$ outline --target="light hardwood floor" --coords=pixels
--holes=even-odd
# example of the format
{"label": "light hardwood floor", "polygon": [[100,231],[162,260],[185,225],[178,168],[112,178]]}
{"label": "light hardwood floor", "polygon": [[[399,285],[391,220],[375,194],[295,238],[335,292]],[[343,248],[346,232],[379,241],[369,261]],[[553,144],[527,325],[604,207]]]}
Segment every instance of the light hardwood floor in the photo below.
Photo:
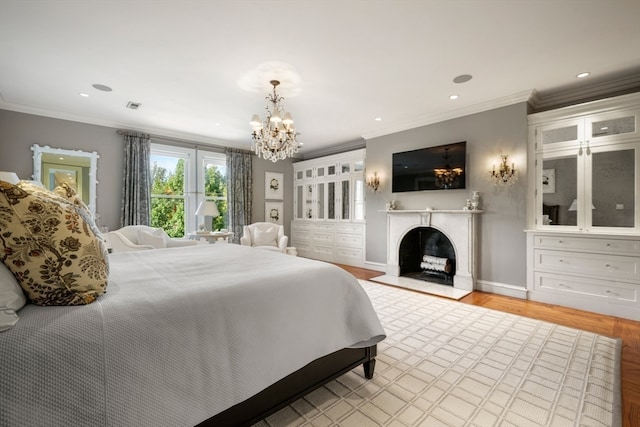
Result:
{"label": "light hardwood floor", "polygon": [[[475,291],[459,301],[469,304],[476,305],[537,319],[622,339],[621,373],[622,391],[622,409],[623,427],[635,427],[640,426],[640,322],[547,304],[482,292]],[[348,271],[359,279],[368,280],[383,274],[377,271],[337,264]]]}

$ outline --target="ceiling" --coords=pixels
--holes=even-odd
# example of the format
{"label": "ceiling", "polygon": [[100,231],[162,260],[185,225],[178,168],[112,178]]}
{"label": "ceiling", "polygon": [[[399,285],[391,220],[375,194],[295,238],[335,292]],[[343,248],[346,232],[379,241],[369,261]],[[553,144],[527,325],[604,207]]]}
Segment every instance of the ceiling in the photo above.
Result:
{"label": "ceiling", "polygon": [[[540,93],[574,89],[626,75],[640,73],[640,0],[516,0],[297,0],[124,1],[0,0],[0,108],[4,109],[133,130],[202,143],[250,148],[250,119],[254,112],[263,116],[270,78],[284,80],[278,92],[285,97],[284,105],[293,115],[304,155],[340,145],[361,143],[366,139],[528,99],[534,90]],[[469,82],[458,84],[452,80],[463,73],[473,77]],[[109,85],[111,92],[95,90],[93,84]],[[142,104],[136,111],[125,107],[130,101]],[[592,73],[582,80],[575,77],[583,70]]]}

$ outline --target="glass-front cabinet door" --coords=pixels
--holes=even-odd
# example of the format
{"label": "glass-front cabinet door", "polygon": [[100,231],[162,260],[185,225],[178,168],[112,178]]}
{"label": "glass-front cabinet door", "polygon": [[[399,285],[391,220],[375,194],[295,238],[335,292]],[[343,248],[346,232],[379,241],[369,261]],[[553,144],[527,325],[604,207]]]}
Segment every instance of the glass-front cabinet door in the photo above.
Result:
{"label": "glass-front cabinet door", "polygon": [[313,220],[316,216],[316,211],[315,188],[315,184],[306,183],[304,186],[304,219]]}
{"label": "glass-front cabinet door", "polygon": [[574,147],[579,145],[584,139],[584,119],[577,119],[553,123],[548,125],[537,127],[535,135],[536,139],[536,152]]}
{"label": "glass-front cabinet door", "polygon": [[553,157],[546,154],[538,165],[540,171],[538,175],[540,178],[537,184],[537,193],[539,202],[538,219],[538,224],[543,226],[560,227],[578,227],[579,217],[582,213],[580,207],[582,201],[579,195],[579,175],[583,173],[582,167],[578,160],[578,154],[576,150],[568,150],[564,152],[554,153]]}
{"label": "glass-front cabinet door", "polygon": [[638,143],[634,144],[624,144],[592,148],[590,158],[586,159],[591,163],[587,169],[588,174],[586,180],[590,188],[585,201],[586,223],[595,229],[611,228],[619,230],[634,228],[636,224],[637,212],[636,189],[639,185],[638,168],[639,163]]}
{"label": "glass-front cabinet door", "polygon": [[340,209],[340,219],[344,221],[349,221],[351,218],[350,193],[351,195],[351,180],[348,178],[340,180],[340,195],[339,199]]}
{"label": "glass-front cabinet door", "polygon": [[353,201],[354,205],[353,214],[353,221],[365,221],[365,187],[364,176],[353,179]]}
{"label": "glass-front cabinet door", "polygon": [[640,115],[639,110],[624,110],[610,113],[589,116],[586,120],[585,130],[586,134],[585,139],[591,142],[591,146],[615,140],[640,137],[638,129],[638,119]]}
{"label": "glass-front cabinet door", "polygon": [[317,206],[316,215],[316,220],[326,220],[326,209],[327,205],[326,194],[327,196],[326,188],[327,182],[320,182],[316,184],[316,208]]}
{"label": "glass-front cabinet door", "polygon": [[337,216],[336,203],[336,196],[337,198],[336,190],[337,184],[334,180],[327,183],[327,212],[326,216],[327,220],[336,220]]}
{"label": "glass-front cabinet door", "polygon": [[[295,216],[294,214],[295,219],[305,219],[304,206],[305,208],[304,199],[304,195],[305,185],[302,183],[296,183],[295,188],[295,207],[294,205]],[[301,170],[297,172],[302,172]]]}
{"label": "glass-front cabinet door", "polygon": [[613,144],[591,147],[581,150],[564,150],[545,154],[538,161],[538,176],[542,177],[536,185],[538,213],[537,224],[543,228],[588,230],[609,231],[632,229],[638,226],[637,197],[640,180],[638,172],[640,161],[640,143],[635,142],[624,144]]}

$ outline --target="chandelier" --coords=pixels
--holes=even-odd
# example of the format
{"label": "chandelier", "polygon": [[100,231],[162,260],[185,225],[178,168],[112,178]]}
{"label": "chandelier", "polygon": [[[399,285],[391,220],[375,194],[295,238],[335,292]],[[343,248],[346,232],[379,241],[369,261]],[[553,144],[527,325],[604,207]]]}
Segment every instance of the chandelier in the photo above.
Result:
{"label": "chandelier", "polygon": [[298,143],[296,140],[296,133],[291,114],[284,111],[282,104],[283,98],[276,93],[276,87],[281,83],[277,80],[271,80],[270,83],[273,87],[273,93],[264,98],[267,100],[266,115],[263,122],[257,114],[252,115],[250,124],[253,130],[252,135],[252,150],[259,157],[276,162],[291,157],[298,152]]}
{"label": "chandelier", "polygon": [[496,186],[502,186],[507,187],[513,185],[517,180],[517,173],[514,162],[510,167],[507,162],[508,156],[506,155],[501,155],[501,163],[497,172],[494,164],[493,169],[490,173],[490,177]]}
{"label": "chandelier", "polygon": [[460,177],[463,172],[463,169],[458,167],[452,168],[449,162],[448,152],[449,148],[445,148],[444,163],[445,161],[444,168],[435,168],[434,172],[436,179],[436,187],[443,189],[448,189],[455,188],[459,187],[459,181]]}

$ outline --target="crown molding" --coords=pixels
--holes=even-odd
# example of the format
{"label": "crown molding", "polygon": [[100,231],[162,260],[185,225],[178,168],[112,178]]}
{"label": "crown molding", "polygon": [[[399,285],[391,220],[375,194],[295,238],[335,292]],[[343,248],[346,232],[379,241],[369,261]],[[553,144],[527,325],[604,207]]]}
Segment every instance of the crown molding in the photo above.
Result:
{"label": "crown molding", "polygon": [[299,160],[308,160],[319,157],[323,157],[328,155],[339,154],[344,152],[351,151],[363,148],[366,148],[366,141],[362,139],[357,139],[359,140],[350,141],[315,150],[303,153],[303,159]]}
{"label": "crown molding", "polygon": [[528,102],[534,90],[526,90],[514,94],[450,111],[439,113],[423,115],[415,119],[406,121],[396,126],[384,128],[364,134],[361,136],[366,140],[428,125],[431,124],[465,116],[511,105],[522,102]]}
{"label": "crown molding", "polygon": [[586,87],[579,87],[563,90],[542,92],[534,91],[529,102],[530,106],[537,112],[549,110],[609,97],[640,91],[640,73],[637,73],[592,84]]}
{"label": "crown molding", "polygon": [[124,122],[105,120],[71,114],[52,110],[23,106],[23,105],[7,103],[0,99],[0,109],[4,110],[50,118],[70,121],[85,124],[95,125],[109,128],[120,129],[124,129],[147,134],[164,139],[193,142],[219,147],[227,147],[244,149],[248,150],[250,146],[244,143],[238,141],[217,139],[189,133],[170,131],[162,128],[148,127],[140,128]]}

